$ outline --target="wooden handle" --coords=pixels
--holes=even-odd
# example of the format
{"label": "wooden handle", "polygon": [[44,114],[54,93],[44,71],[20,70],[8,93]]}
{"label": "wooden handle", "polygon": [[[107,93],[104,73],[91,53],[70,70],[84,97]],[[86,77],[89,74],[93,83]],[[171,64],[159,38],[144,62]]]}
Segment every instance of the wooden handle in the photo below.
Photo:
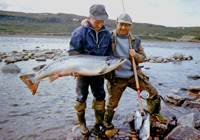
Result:
{"label": "wooden handle", "polygon": [[[130,57],[132,58],[132,65],[134,72],[135,77],[136,85],[138,96],[139,103],[141,114],[145,115],[144,114],[144,110],[143,109],[142,102],[140,94],[140,90],[139,85],[138,76],[136,68],[136,65],[134,57]],[[130,47],[129,45],[130,49],[134,49],[132,48],[131,37],[129,33],[129,43]]]}
{"label": "wooden handle", "polygon": [[142,104],[141,96],[140,95],[140,91],[138,77],[136,68],[136,64],[134,59],[132,56],[132,65],[134,72],[135,77],[136,85],[138,96],[139,104],[141,113],[145,113],[144,112]]}

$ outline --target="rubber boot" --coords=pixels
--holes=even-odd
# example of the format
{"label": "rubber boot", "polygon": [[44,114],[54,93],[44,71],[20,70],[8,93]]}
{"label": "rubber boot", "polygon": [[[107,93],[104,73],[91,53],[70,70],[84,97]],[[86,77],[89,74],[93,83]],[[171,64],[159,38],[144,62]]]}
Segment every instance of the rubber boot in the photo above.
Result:
{"label": "rubber boot", "polygon": [[104,115],[104,119],[103,124],[104,126],[107,130],[114,129],[114,125],[111,123],[114,115],[115,111],[111,110],[106,110],[105,114]]}
{"label": "rubber boot", "polygon": [[168,120],[164,118],[160,112],[161,108],[161,104],[160,99],[157,95],[156,98],[157,99],[150,100],[152,99],[148,99],[146,100],[149,113],[153,116],[156,117],[157,120],[162,123],[167,123],[168,121]]}
{"label": "rubber boot", "polygon": [[91,131],[92,131],[92,133],[99,136],[101,135],[101,131],[100,127],[103,127],[103,123],[105,108],[104,110],[105,106],[105,100],[101,101],[97,101],[93,100],[92,109],[93,107],[96,121],[94,125],[94,126]]}
{"label": "rubber boot", "polygon": [[77,111],[77,115],[80,127],[80,131],[83,136],[89,136],[90,134],[88,129],[86,125],[85,114],[86,103],[84,103],[76,102],[75,108]]}
{"label": "rubber boot", "polygon": [[80,127],[80,131],[83,136],[88,136],[89,135],[89,131],[87,127],[86,126],[85,114],[85,110],[84,110],[77,112],[77,114],[79,122]]}
{"label": "rubber boot", "polygon": [[91,131],[92,131],[92,133],[99,136],[100,134],[101,136],[101,132],[100,127],[103,127],[103,123],[104,115],[105,110],[94,110],[96,121],[94,126]]}

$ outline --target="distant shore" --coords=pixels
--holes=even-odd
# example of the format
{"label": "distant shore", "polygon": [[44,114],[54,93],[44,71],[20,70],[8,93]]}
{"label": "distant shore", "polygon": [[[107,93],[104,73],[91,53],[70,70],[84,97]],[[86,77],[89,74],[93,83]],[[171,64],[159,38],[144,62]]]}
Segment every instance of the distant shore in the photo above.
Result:
{"label": "distant shore", "polygon": [[[182,36],[179,40],[178,38],[164,37],[153,36],[149,35],[149,36],[144,35],[146,36],[140,35],[135,35],[137,36],[143,40],[144,41],[151,41],[168,42],[189,42],[200,43],[200,40],[196,40],[195,37],[196,36]],[[41,34],[13,34],[4,33],[0,33],[0,38],[1,36],[8,37],[27,37],[34,38],[32,37],[37,38],[62,38],[60,39],[70,37],[72,36],[69,34],[52,34],[54,33],[49,34],[45,33]]]}
{"label": "distant shore", "polygon": [[59,35],[51,34],[12,34],[0,33],[0,38],[1,36],[8,37],[28,37],[33,38],[31,37],[38,38],[64,38],[69,37],[71,36],[66,34],[66,35],[57,34]]}

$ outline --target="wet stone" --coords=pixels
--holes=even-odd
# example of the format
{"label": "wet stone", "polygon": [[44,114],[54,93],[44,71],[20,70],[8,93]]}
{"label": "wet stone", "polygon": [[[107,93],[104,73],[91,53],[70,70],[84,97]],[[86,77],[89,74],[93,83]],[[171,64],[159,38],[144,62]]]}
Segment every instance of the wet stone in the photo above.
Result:
{"label": "wet stone", "polygon": [[8,64],[10,63],[13,63],[19,61],[14,57],[8,57],[3,61]]}
{"label": "wet stone", "polygon": [[200,102],[194,101],[185,101],[183,105],[181,106],[185,107],[196,108],[200,108]]}
{"label": "wet stone", "polygon": [[195,114],[193,113],[186,115],[178,119],[178,120],[177,124],[180,125],[185,125],[189,126],[193,128],[195,127]]}
{"label": "wet stone", "polygon": [[190,74],[192,75],[187,75],[187,78],[195,80],[200,79],[200,75],[194,74]]}
{"label": "wet stone", "polygon": [[200,138],[200,131],[198,131],[198,130],[191,127],[184,125],[180,125],[182,126],[178,126],[171,131],[164,139],[165,140],[173,140],[171,139],[176,140],[180,140],[178,139],[185,140],[190,140],[188,139],[193,140],[199,140]]}
{"label": "wet stone", "polygon": [[44,57],[40,57],[35,59],[37,61],[46,61],[46,58]]}
{"label": "wet stone", "polygon": [[22,72],[21,71],[21,69],[16,65],[12,63],[11,63],[7,65],[5,65],[2,69],[2,73],[7,74],[9,73],[14,74]]}

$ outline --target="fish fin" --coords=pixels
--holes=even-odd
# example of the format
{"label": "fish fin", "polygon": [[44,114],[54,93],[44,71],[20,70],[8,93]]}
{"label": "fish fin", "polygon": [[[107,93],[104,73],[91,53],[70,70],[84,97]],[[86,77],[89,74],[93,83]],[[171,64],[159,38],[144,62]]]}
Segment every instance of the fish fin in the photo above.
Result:
{"label": "fish fin", "polygon": [[34,79],[35,78],[35,74],[29,74],[27,75],[22,75],[20,76],[21,80],[25,83],[32,92],[32,93],[34,96],[36,92],[39,84],[41,82],[39,81],[40,82],[35,82]]}
{"label": "fish fin", "polygon": [[75,78],[79,76],[80,74],[77,72],[72,72],[71,75],[72,76],[76,77]]}
{"label": "fish fin", "polygon": [[58,77],[59,76],[49,76],[49,81],[51,82],[55,81]]}

